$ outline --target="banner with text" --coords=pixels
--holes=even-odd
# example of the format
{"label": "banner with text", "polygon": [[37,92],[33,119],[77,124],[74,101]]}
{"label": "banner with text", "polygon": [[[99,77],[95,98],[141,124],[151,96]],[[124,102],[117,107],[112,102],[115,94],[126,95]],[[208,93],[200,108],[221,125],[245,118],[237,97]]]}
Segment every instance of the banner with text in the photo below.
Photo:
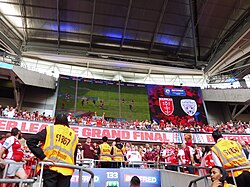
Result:
{"label": "banner with text", "polygon": [[[160,187],[161,185],[160,172],[159,170],[137,169],[128,168],[112,169],[98,168],[94,168],[90,170],[95,174],[94,179],[95,186],[110,187],[125,187],[130,186],[130,181],[133,176],[137,176],[139,177],[141,182],[141,186],[146,187]],[[79,176],[78,171],[75,171],[71,179],[71,187],[75,187],[78,186]],[[90,175],[86,173],[83,173],[82,180],[82,182],[83,186],[87,186],[90,179]]]}
{"label": "banner with text", "polygon": [[[104,136],[106,136],[110,139],[113,140],[119,136],[123,141],[129,141],[150,142],[167,142],[182,143],[184,140],[184,135],[187,133],[175,132],[151,131],[134,130],[120,129],[113,129],[97,127],[87,126],[76,126],[72,125],[71,127],[77,134],[79,138],[85,138],[90,137],[93,139],[100,139]],[[42,130],[49,125],[54,125],[51,123],[40,122],[12,119],[4,118],[0,118],[0,131],[10,132],[12,128],[16,127],[21,130],[22,133],[34,134]],[[211,134],[207,133],[191,133],[193,138],[193,143],[202,144],[214,144],[213,138],[212,138]],[[224,139],[231,139],[242,140],[250,142],[250,134],[239,135],[235,134],[224,134]]]}

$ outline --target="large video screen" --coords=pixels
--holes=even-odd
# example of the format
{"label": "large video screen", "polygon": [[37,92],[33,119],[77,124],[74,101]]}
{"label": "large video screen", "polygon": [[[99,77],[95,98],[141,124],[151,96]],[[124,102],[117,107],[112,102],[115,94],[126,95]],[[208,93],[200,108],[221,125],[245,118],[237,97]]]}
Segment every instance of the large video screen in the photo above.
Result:
{"label": "large video screen", "polygon": [[177,124],[198,123],[207,124],[207,119],[206,117],[201,94],[201,89],[198,87],[174,86],[128,83],[123,82],[83,78],[60,75],[59,82],[57,104],[56,109],[56,113],[69,113],[69,112],[78,117],[83,116],[95,116],[93,115],[101,116],[104,114],[105,118],[127,120],[154,120],[158,122],[161,120],[168,121]]}
{"label": "large video screen", "polygon": [[204,108],[203,101],[201,93],[201,89],[198,87],[176,86],[151,85],[147,85],[148,96],[148,100],[150,112],[151,119],[155,120],[159,122],[159,120],[163,120],[166,122],[171,122],[174,124],[180,124],[184,126],[187,124],[207,124],[207,120]]}
{"label": "large video screen", "polygon": [[[129,120],[150,120],[150,114],[148,105],[148,101],[146,85],[141,84],[125,83],[121,83],[117,81],[112,81],[92,79],[80,78],[65,76],[61,75],[59,81],[58,97],[57,102],[56,113],[67,112],[76,113],[76,116],[83,116],[94,115],[101,116],[103,115],[107,118],[111,118]],[[75,103],[76,101],[76,109],[75,107]]]}

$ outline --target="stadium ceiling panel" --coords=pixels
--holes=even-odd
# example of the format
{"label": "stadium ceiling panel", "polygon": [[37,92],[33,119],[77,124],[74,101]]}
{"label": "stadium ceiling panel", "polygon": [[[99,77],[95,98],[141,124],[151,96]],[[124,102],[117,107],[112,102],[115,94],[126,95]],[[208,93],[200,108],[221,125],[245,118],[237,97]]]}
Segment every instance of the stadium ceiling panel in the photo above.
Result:
{"label": "stadium ceiling panel", "polygon": [[[232,76],[239,78],[249,74],[250,30],[250,0],[160,0],[156,1],[146,0],[76,0],[72,1],[66,0],[0,0],[0,21],[1,25],[0,32],[1,50],[31,58],[46,59],[47,54],[54,54],[55,58],[63,55],[73,59],[77,56],[92,59],[103,59],[116,62],[116,60],[133,63],[139,63],[143,66],[158,65],[162,67],[174,67],[195,70],[204,70],[210,77],[223,75]],[[104,64],[93,64],[93,68],[103,68]],[[72,65],[74,60],[68,60],[67,63]]]}

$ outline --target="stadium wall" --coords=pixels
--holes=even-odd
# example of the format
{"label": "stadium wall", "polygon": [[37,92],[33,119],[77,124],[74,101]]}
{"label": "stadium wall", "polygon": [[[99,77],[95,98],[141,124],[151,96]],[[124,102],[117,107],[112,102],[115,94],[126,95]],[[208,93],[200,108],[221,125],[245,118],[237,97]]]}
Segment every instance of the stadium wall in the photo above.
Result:
{"label": "stadium wall", "polygon": [[242,114],[238,116],[237,119],[239,119],[244,122],[250,122],[250,115],[248,114]]}
{"label": "stadium wall", "polygon": [[[179,187],[188,186],[189,182],[198,178],[198,176],[188,174],[180,173],[175,172],[166,170],[161,170],[161,186],[164,187]],[[197,182],[197,187],[204,187],[205,185],[204,180],[202,180]],[[211,183],[211,181],[208,182]],[[179,180],[176,180],[177,179]]]}
{"label": "stadium wall", "polygon": [[231,120],[230,112],[228,106],[229,105],[225,102],[205,102],[206,107],[207,111],[207,116],[208,122],[212,124],[217,123],[223,122]]}
{"label": "stadium wall", "polygon": [[14,98],[11,99],[11,98],[0,97],[0,104],[4,107],[8,105],[9,106],[15,106],[16,105],[15,102]]}
{"label": "stadium wall", "polygon": [[30,87],[26,87],[24,99],[22,107],[22,110],[33,111],[38,111],[41,113],[45,112],[46,115],[50,115],[53,116],[54,114],[54,108],[56,101],[57,96],[56,95],[56,91],[54,90],[42,88],[34,87],[28,86]]}
{"label": "stadium wall", "polygon": [[205,101],[209,101],[226,102],[239,102],[243,103],[249,100],[250,98],[250,89],[239,89],[241,88],[236,89],[232,89],[228,88],[229,89],[203,89],[202,92],[203,98]]}

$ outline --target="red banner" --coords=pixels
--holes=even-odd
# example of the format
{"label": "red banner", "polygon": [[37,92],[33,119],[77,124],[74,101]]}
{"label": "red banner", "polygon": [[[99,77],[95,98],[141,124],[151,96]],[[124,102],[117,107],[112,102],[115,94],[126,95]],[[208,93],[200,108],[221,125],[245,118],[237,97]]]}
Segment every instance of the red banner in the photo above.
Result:
{"label": "red banner", "polygon": [[[112,129],[96,127],[88,126],[70,126],[77,134],[79,138],[85,138],[90,137],[94,139],[100,139],[104,136],[106,136],[110,139],[114,139],[119,136],[123,141],[128,141],[151,142],[167,142],[182,143],[184,139],[184,133],[173,132],[151,131],[130,130],[122,129]],[[0,131],[10,132],[12,128],[16,127],[21,130],[22,133],[34,134],[44,129],[48,125],[54,125],[49,123],[21,120],[2,118],[0,118]],[[205,133],[193,133],[193,142],[200,144],[214,144],[213,138],[212,138],[211,134]],[[230,139],[242,140],[250,142],[250,135],[246,134],[247,135],[231,135],[225,134],[223,138]]]}

